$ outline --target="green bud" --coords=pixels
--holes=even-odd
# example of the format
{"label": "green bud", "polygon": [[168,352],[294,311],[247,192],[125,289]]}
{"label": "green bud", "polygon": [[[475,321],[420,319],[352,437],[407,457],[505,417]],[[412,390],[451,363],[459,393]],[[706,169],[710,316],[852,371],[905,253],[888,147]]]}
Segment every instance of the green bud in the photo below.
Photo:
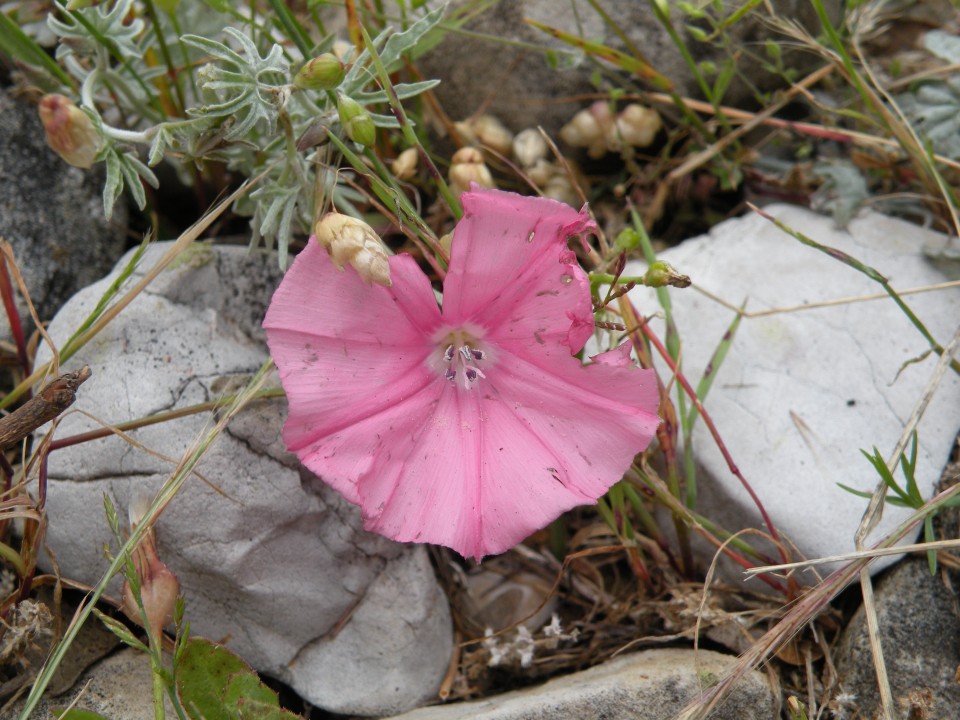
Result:
{"label": "green bud", "polygon": [[691,283],[690,278],[677,272],[671,265],[662,261],[654,261],[649,267],[643,278],[643,284],[649,287],[662,287],[671,286],[681,288],[689,287]]}
{"label": "green bud", "polygon": [[376,129],[372,117],[358,102],[346,96],[338,96],[338,113],[340,121],[347,135],[351,140],[364,146],[371,147],[375,144],[376,136]]}
{"label": "green bud", "polygon": [[614,250],[621,252],[629,252],[639,247],[642,241],[642,237],[638,232],[631,228],[624,228],[617,236],[614,243]]}
{"label": "green bud", "polygon": [[293,84],[300,89],[329,90],[336,88],[343,80],[345,76],[345,69],[343,63],[332,53],[323,53],[304,64],[296,74]]}

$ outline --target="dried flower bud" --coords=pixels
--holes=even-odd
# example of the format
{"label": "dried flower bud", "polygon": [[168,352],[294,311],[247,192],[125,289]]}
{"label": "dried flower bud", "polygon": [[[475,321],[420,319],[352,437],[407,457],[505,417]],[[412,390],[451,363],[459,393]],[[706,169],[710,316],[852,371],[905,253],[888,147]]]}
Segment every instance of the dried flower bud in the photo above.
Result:
{"label": "dried flower bud", "polygon": [[380,237],[368,224],[356,218],[333,212],[325,215],[315,226],[315,238],[329,253],[337,269],[343,271],[345,264],[350,264],[367,284],[377,284],[389,288],[392,284],[388,259]]}
{"label": "dried flower bud", "polygon": [[439,243],[442,250],[446,253],[448,257],[451,255],[452,249],[452,245],[453,233],[449,232],[439,238]]}
{"label": "dried flower bud", "polygon": [[526,173],[529,178],[540,187],[545,186],[553,176],[560,172],[560,168],[554,163],[541,158],[531,167],[527,168]]}
{"label": "dried flower bud", "polygon": [[548,180],[543,189],[543,196],[557,200],[578,209],[583,206],[583,202],[573,186],[569,177],[565,173],[559,172]]}
{"label": "dried flower bud", "polygon": [[39,106],[39,115],[45,130],[47,143],[54,150],[68,163],[76,167],[87,168],[92,166],[102,145],[102,138],[88,115],[79,108],[68,98],[59,94],[53,94],[42,97]]}
{"label": "dried flower bud", "polygon": [[331,90],[339,86],[345,76],[345,67],[336,55],[328,52],[315,57],[302,66],[295,76],[293,83],[296,87],[303,89],[326,90]]}
{"label": "dried flower bud", "polygon": [[608,152],[607,141],[608,132],[614,125],[614,119],[607,103],[600,101],[592,104],[588,109],[579,111],[560,131],[560,138],[570,146],[587,148],[588,155],[592,158],[600,158]]}
{"label": "dried flower bud", "polygon": [[456,123],[455,126],[467,142],[486,146],[499,153],[505,155],[510,153],[514,135],[495,116],[484,114],[465,122]]}
{"label": "dried flower bud", "polygon": [[[172,621],[174,609],[180,592],[180,585],[174,573],[160,560],[157,550],[153,528],[150,526],[133,552],[132,559],[140,587],[140,601],[146,616],[147,625],[154,636],[158,638],[164,627]],[[124,580],[122,591],[122,609],[131,620],[143,626],[144,620],[128,580]],[[142,519],[149,504],[144,498],[139,498],[130,505],[129,516],[131,530],[135,529]]]}
{"label": "dried flower bud", "polygon": [[328,123],[331,121],[325,117],[320,117],[308,126],[297,140],[296,148],[298,152],[303,152],[311,148],[326,145],[329,141],[329,130]]}
{"label": "dried flower bud", "polygon": [[513,139],[512,148],[514,156],[523,168],[530,168],[547,157],[549,150],[547,143],[539,131],[533,128],[528,128],[517,134]]}
{"label": "dried flower bud", "polygon": [[610,149],[617,149],[621,142],[634,147],[646,147],[651,144],[662,126],[661,119],[657,111],[634,103],[627,106],[618,116],[615,122],[615,128],[611,135]]}
{"label": "dried flower bud", "polygon": [[671,286],[681,288],[689,287],[691,283],[689,276],[678,273],[674,267],[668,263],[661,261],[655,261],[649,267],[643,278],[643,284],[650,287],[660,287]]}
{"label": "dried flower bud", "polygon": [[417,148],[408,148],[400,153],[390,166],[393,173],[398,180],[410,180],[415,174],[418,166],[419,154]]}
{"label": "dried flower bud", "polygon": [[347,96],[341,95],[338,99],[338,104],[337,108],[340,121],[348,137],[353,141],[364,146],[371,147],[376,143],[376,129],[372,117],[360,103]]}
{"label": "dried flower bud", "polygon": [[491,174],[484,162],[482,153],[474,147],[463,147],[452,156],[449,172],[449,180],[454,193],[458,195],[469,190],[471,183],[475,183],[484,188],[494,188],[495,184]]}

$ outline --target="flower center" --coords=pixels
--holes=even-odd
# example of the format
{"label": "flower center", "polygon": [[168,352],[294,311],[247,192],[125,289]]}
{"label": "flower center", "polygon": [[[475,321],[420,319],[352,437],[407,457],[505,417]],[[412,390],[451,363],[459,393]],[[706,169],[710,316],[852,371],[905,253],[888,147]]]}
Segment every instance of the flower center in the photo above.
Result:
{"label": "flower center", "polygon": [[464,390],[470,390],[482,379],[486,378],[482,367],[489,364],[489,352],[484,343],[479,337],[480,333],[475,333],[462,328],[441,333],[437,341],[437,349],[432,364],[449,382],[460,385]]}

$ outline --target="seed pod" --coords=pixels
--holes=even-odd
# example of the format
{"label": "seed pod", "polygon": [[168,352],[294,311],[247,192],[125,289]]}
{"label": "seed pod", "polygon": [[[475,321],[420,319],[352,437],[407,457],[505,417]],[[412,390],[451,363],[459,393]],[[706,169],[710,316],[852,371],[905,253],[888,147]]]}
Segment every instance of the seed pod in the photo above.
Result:
{"label": "seed pod", "polygon": [[342,125],[348,137],[353,141],[361,145],[372,147],[376,140],[376,128],[372,118],[362,105],[348,96],[341,95],[338,99],[338,114]]}
{"label": "seed pod", "polygon": [[389,288],[392,284],[388,258],[381,240],[374,230],[365,222],[353,217],[333,212],[325,215],[315,226],[315,238],[328,252],[337,270],[343,271],[346,264],[350,264],[367,284],[377,284]]}
{"label": "seed pod", "polygon": [[345,76],[345,67],[334,53],[324,53],[306,62],[295,75],[293,83],[296,87],[303,89],[331,90],[339,86]]}

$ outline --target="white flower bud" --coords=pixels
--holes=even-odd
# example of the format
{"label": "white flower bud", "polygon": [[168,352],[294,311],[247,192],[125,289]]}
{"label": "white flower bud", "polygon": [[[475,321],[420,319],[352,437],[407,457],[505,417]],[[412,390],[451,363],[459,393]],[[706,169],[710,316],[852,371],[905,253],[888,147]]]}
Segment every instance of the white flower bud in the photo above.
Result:
{"label": "white flower bud", "polygon": [[587,154],[592,158],[600,158],[608,152],[607,138],[610,131],[614,126],[614,119],[607,103],[600,101],[592,104],[588,109],[579,111],[560,131],[560,138],[573,147],[580,147],[587,148]]}
{"label": "white flower bud", "polygon": [[620,113],[615,122],[615,136],[617,143],[622,142],[634,147],[646,147],[651,144],[662,126],[661,119],[656,110],[644,107],[638,104],[630,104]]}
{"label": "white flower bud", "polygon": [[400,153],[391,165],[391,169],[396,178],[403,181],[411,179],[415,174],[417,169],[419,156],[417,148],[408,148]]}
{"label": "white flower bud", "polygon": [[513,135],[496,117],[489,115],[482,115],[472,119],[455,123],[455,127],[466,143],[484,145],[501,154],[506,155],[510,152],[513,139]]}
{"label": "white flower bud", "polygon": [[541,187],[545,186],[550,180],[555,175],[560,171],[559,167],[555,164],[544,159],[540,159],[525,171],[527,175],[534,183]]}
{"label": "white flower bud", "polygon": [[343,271],[346,264],[350,264],[367,284],[377,284],[389,288],[392,284],[388,259],[380,238],[368,224],[356,218],[333,212],[325,215],[315,226],[315,238],[328,252],[337,270]]}
{"label": "white flower bud", "polygon": [[547,157],[549,150],[548,146],[538,129],[528,128],[517,134],[513,139],[512,148],[514,156],[522,168],[530,168]]}
{"label": "white flower bud", "polygon": [[562,172],[558,172],[551,177],[543,188],[543,196],[554,199],[576,208],[582,207],[583,203],[572,184],[568,176]]}
{"label": "white flower bud", "polygon": [[449,172],[449,182],[454,193],[458,195],[468,190],[472,181],[485,188],[494,188],[495,184],[489,170],[483,161],[482,153],[474,147],[463,147],[452,156]]}

